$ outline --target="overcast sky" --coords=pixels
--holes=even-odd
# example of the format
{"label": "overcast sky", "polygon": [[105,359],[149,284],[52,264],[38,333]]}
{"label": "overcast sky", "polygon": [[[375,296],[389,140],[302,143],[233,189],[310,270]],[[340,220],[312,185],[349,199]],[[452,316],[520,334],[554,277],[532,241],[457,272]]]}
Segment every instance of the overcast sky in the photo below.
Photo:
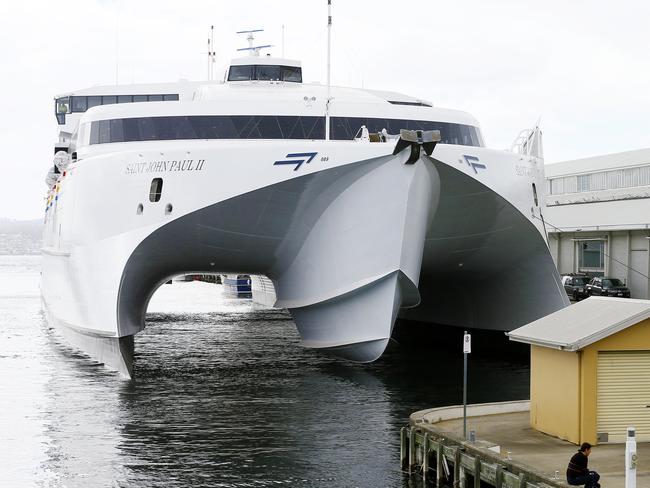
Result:
{"label": "overcast sky", "polygon": [[[426,99],[439,106],[468,110],[478,118],[488,147],[508,148],[521,129],[530,127],[541,117],[547,163],[650,146],[650,1],[462,0],[393,1],[333,0],[332,80],[334,84],[398,91]],[[52,97],[58,93],[105,83],[132,83],[206,79],[206,40],[213,24],[219,66],[224,67],[246,41],[234,31],[253,28],[265,28],[257,41],[275,45],[271,54],[282,54],[282,24],[285,32],[284,55],[302,60],[305,81],[325,81],[327,0],[174,0],[101,0],[13,1],[0,2],[0,55],[4,114],[0,123],[0,140],[5,151],[4,180],[0,194],[0,217],[37,218],[43,215],[44,177],[50,165],[57,133]]]}

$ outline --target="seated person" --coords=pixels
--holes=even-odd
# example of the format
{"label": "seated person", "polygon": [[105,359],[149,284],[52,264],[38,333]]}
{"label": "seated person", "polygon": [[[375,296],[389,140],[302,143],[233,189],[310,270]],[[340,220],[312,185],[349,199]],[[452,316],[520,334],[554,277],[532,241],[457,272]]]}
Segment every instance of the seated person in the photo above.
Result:
{"label": "seated person", "polygon": [[600,484],[598,482],[600,478],[599,474],[594,471],[588,471],[588,457],[591,453],[592,447],[590,444],[585,442],[580,447],[579,451],[575,454],[574,454],[569,463],[566,474],[568,484],[573,485],[583,485],[587,488],[600,488]]}

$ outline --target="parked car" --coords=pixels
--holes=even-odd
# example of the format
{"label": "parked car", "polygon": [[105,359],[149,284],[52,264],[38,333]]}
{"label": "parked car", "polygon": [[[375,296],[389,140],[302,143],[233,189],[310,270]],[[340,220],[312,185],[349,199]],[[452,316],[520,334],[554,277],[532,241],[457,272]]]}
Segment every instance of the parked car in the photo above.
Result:
{"label": "parked car", "polygon": [[575,301],[578,301],[587,297],[587,288],[590,278],[585,275],[570,274],[562,277],[562,281],[565,290],[568,296]]}
{"label": "parked car", "polygon": [[630,298],[630,291],[621,280],[615,278],[603,277],[597,277],[592,279],[590,283],[586,286],[588,295],[596,295],[617,297]]}

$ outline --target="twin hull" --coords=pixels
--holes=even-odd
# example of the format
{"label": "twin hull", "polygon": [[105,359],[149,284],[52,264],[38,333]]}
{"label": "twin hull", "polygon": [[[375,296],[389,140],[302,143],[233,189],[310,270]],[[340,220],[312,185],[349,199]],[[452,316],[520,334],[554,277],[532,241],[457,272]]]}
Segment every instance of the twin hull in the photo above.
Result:
{"label": "twin hull", "polygon": [[[46,215],[42,294],[48,316],[77,346],[128,376],[132,373],[133,335],[144,328],[144,314],[153,291],[171,276],[184,273],[216,272],[260,274],[272,279],[280,307],[289,308],[305,346],[324,349],[356,361],[372,361],[383,353],[398,313],[410,319],[456,326],[511,330],[568,304],[544,238],[541,204],[533,190],[544,185],[541,161],[515,154],[482,148],[439,144],[430,158],[424,154],[413,164],[406,164],[410,150],[392,156],[393,144],[345,141],[215,141],[150,143],[99,145],[71,165],[57,183]],[[161,198],[156,201],[154,178],[162,178]]]}

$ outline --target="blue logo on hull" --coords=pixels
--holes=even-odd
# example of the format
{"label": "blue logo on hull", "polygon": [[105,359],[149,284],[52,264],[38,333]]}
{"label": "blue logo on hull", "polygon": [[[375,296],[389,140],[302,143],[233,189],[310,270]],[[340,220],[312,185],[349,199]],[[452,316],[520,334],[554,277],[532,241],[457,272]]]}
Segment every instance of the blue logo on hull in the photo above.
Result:
{"label": "blue logo on hull", "polygon": [[303,165],[301,164],[309,163],[313,160],[318,153],[316,152],[309,152],[305,153],[291,153],[284,156],[287,158],[293,158],[295,159],[279,160],[274,162],[274,165],[295,165],[294,171],[296,171]]}
{"label": "blue logo on hull", "polygon": [[464,161],[461,159],[458,161],[462,164],[465,163],[472,168],[474,172],[478,174],[477,168],[478,169],[486,169],[486,165],[479,163],[479,158],[474,156],[468,155],[463,155]]}

